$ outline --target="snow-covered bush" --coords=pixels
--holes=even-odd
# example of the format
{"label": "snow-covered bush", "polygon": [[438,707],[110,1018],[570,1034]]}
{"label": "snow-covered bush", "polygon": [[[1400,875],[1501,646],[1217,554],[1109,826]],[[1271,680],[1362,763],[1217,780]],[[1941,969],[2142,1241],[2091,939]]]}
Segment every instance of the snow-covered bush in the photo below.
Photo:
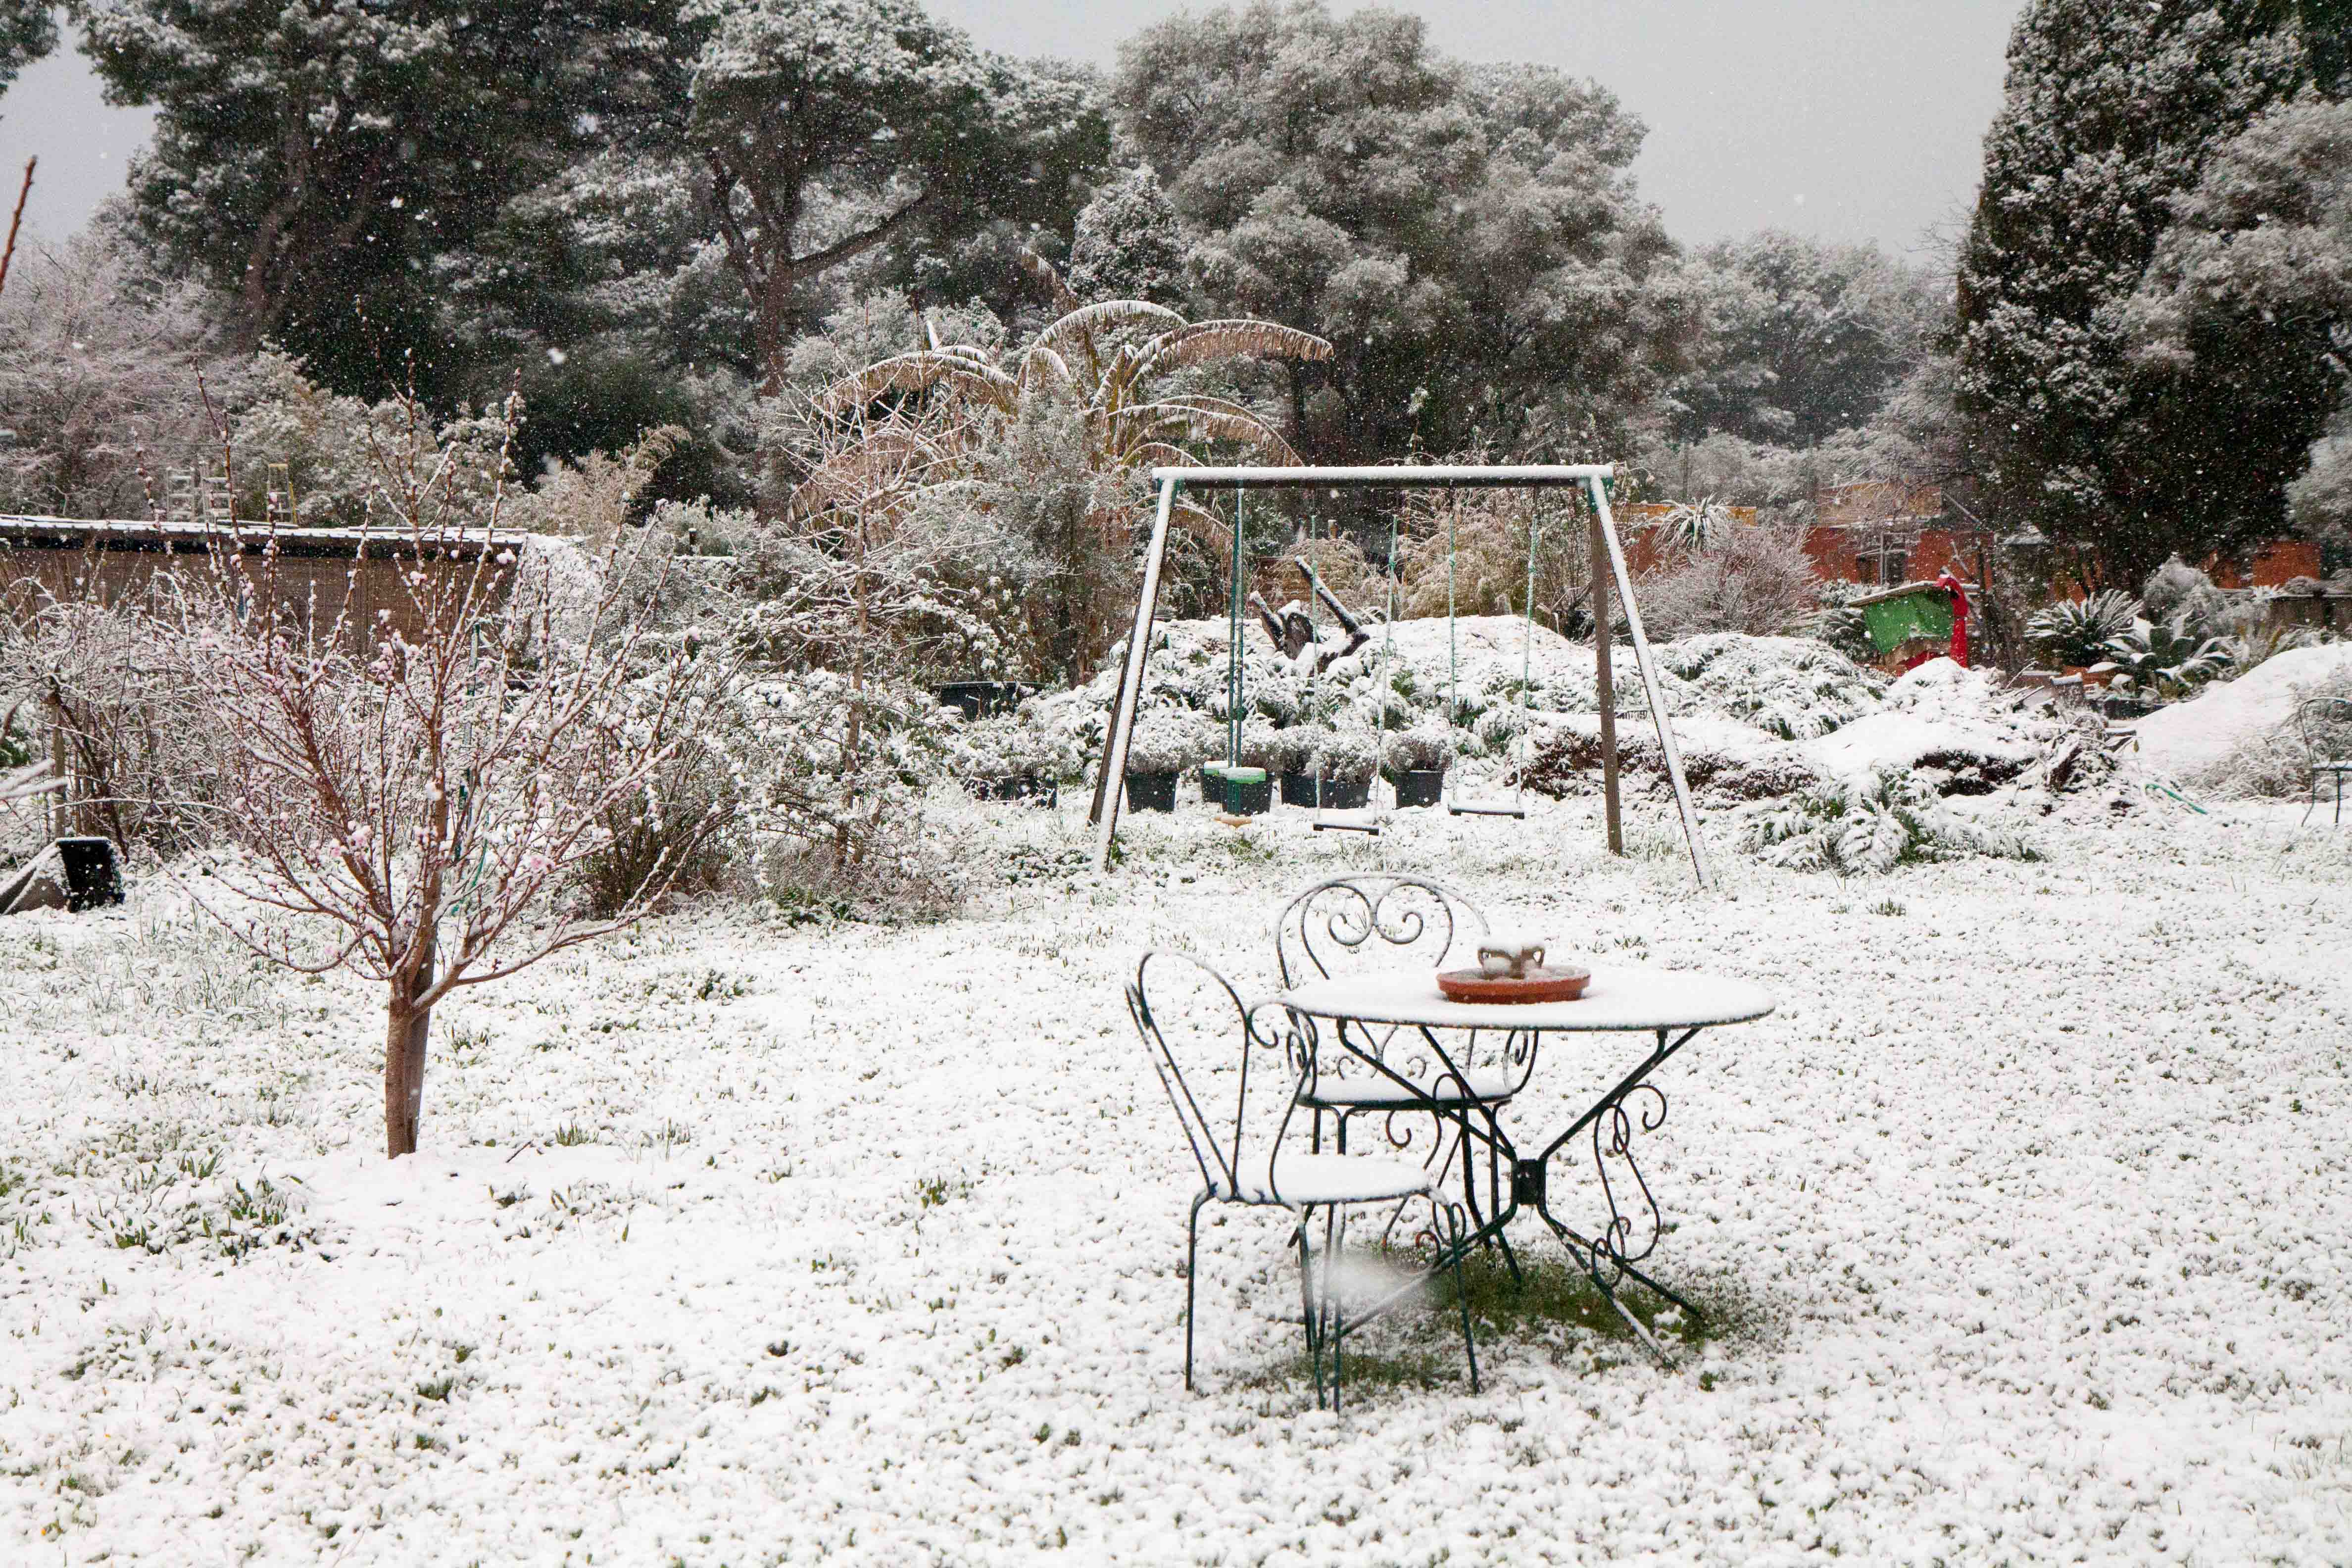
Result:
{"label": "snow-covered bush", "polygon": [[2027,625],[2027,637],[2045,658],[2061,668],[2084,668],[2107,658],[2106,643],[2128,632],[2140,613],[2141,605],[2119,590],[2108,589],[2082,600],[2056,602],[2035,613]]}
{"label": "snow-covered bush", "polygon": [[1363,731],[1336,730],[1326,733],[1311,762],[1312,772],[1318,777],[1344,784],[1368,783],[1377,769],[1377,756],[1371,737]]}
{"label": "snow-covered bush", "polygon": [[1837,778],[1799,790],[1751,811],[1745,825],[1744,846],[1769,863],[1791,868],[1829,870],[1842,876],[1885,873],[1904,863],[1954,859],[1978,855],[2020,859],[2039,858],[2037,850],[2016,831],[1974,820],[1942,804],[1926,784],[1902,773],[1888,770],[1865,778]]}
{"label": "snow-covered bush", "polygon": [[1882,688],[1878,678],[1824,643],[1803,637],[1759,637],[1720,633],[1690,637],[1655,649],[1659,667],[1693,687],[1706,708],[1738,717],[1771,735],[1791,740],[1811,739],[1877,710]]}
{"label": "snow-covered bush", "polygon": [[2184,634],[2200,639],[2222,637],[2231,629],[2227,599],[2208,574],[2173,554],[2151,574],[2141,588],[2141,616],[2158,626],[2178,625]]}
{"label": "snow-covered bush", "polygon": [[1415,771],[1443,771],[1453,758],[1454,747],[1449,731],[1440,723],[1425,721],[1410,729],[1388,733],[1382,746],[1382,767],[1391,774]]}
{"label": "snow-covered bush", "polygon": [[947,750],[949,768],[959,776],[974,779],[1023,778],[1066,782],[1077,778],[1083,768],[1083,758],[1069,736],[1025,712],[966,722],[956,730]]}
{"label": "snow-covered bush", "polygon": [[1797,631],[1819,605],[1819,579],[1798,531],[1774,523],[1725,527],[1704,547],[1675,551],[1636,583],[1635,591],[1645,626],[1654,637],[1671,640],[1712,632],[1738,632],[1764,637]]}
{"label": "snow-covered bush", "polygon": [[1274,754],[1283,773],[1306,773],[1336,732],[1329,725],[1292,725],[1273,733]]}
{"label": "snow-covered bush", "polygon": [[1131,773],[1181,773],[1198,766],[1222,752],[1221,727],[1208,726],[1196,716],[1161,708],[1138,714],[1129,745],[1125,768]]}

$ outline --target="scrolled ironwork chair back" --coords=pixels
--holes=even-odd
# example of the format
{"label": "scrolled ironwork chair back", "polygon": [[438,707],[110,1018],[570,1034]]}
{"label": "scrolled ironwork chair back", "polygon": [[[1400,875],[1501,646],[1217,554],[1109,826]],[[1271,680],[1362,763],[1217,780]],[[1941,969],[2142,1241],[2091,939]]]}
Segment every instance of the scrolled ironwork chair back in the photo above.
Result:
{"label": "scrolled ironwork chair back", "polygon": [[[1184,954],[1155,952],[1145,954],[1126,988],[1127,1003],[1150,1060],[1179,1116],[1208,1189],[1229,1196],[1241,1194],[1249,1181],[1269,1171],[1297,1108],[1299,1086],[1311,1068],[1312,1040],[1291,1027],[1277,1006],[1249,1007],[1219,972]],[[1198,1009],[1174,1005],[1171,969],[1185,977],[1183,1002],[1199,1002]]]}
{"label": "scrolled ironwork chair back", "polygon": [[2310,763],[2318,766],[2352,762],[2352,700],[2339,697],[2316,697],[2305,700],[2296,708],[2296,721]]}
{"label": "scrolled ironwork chair back", "polygon": [[1297,893],[1280,914],[1276,929],[1277,961],[1284,986],[1292,987],[1345,973],[1472,964],[1488,927],[1484,915],[1459,891],[1429,879],[1402,874],[1362,874],[1329,879]]}

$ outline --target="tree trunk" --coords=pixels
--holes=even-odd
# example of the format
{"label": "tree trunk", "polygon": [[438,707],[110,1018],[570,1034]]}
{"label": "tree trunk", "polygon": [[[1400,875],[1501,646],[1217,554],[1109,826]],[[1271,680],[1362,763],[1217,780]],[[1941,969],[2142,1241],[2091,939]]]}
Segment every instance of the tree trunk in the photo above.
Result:
{"label": "tree trunk", "polygon": [[389,1007],[384,1073],[384,1108],[387,1158],[414,1153],[417,1149],[430,1014],[429,1006],[418,1006],[413,999],[431,988],[435,967],[433,946],[428,937],[423,960],[415,975],[404,984],[397,976],[393,982],[393,996]]}

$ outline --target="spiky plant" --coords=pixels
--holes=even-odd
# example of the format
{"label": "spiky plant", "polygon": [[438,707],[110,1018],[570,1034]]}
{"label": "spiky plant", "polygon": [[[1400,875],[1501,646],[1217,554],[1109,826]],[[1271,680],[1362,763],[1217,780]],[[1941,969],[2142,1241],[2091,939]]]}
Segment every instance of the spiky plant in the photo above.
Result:
{"label": "spiky plant", "polygon": [[2084,668],[2109,657],[2105,647],[2109,641],[2128,632],[2142,610],[2138,602],[2122,591],[2110,589],[2079,601],[2056,602],[2035,614],[2028,622],[2027,636],[2061,667]]}
{"label": "spiky plant", "polygon": [[1790,794],[1756,811],[1748,820],[1744,846],[1770,864],[1803,870],[1828,870],[1842,877],[1886,873],[1900,864],[1956,859],[1974,855],[2028,860],[2039,858],[2039,852],[2019,833],[1972,820],[1945,806],[1927,786],[1906,772],[1885,769],[1867,778],[1843,777]]}
{"label": "spiky plant", "polygon": [[2189,630],[2185,616],[2162,624],[2139,624],[2105,644],[2105,655],[2121,668],[2111,684],[2118,689],[2152,697],[2178,698],[2222,675],[2230,668],[2231,655],[2220,638],[2200,637]]}

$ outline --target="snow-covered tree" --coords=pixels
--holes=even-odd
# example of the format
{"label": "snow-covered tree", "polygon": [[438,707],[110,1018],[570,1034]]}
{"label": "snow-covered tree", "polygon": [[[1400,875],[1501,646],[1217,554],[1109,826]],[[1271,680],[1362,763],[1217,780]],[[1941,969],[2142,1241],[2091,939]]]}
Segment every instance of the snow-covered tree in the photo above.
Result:
{"label": "snow-covered tree", "polygon": [[693,69],[687,137],[704,171],[705,196],[731,268],[751,301],[753,341],[771,394],[782,388],[793,330],[806,304],[805,287],[831,269],[896,240],[937,239],[987,222],[1066,219],[1086,181],[1108,156],[1108,129],[1086,78],[1065,68],[1026,65],[976,51],[963,33],[933,20],[912,0],[689,0],[684,15],[709,28]]}
{"label": "snow-covered tree", "polygon": [[357,5],[345,0],[81,0],[84,44],[114,101],[158,108],[153,143],[132,170],[131,192],[144,235],[222,292],[240,347],[274,340],[301,353],[328,382],[348,392],[376,384],[407,349],[438,359],[434,272],[439,259],[469,245],[516,195],[593,142],[594,128],[635,100],[657,95],[667,37],[662,0],[568,0],[564,5],[488,5],[446,0]]}
{"label": "snow-covered tree", "polygon": [[2176,221],[2165,234],[2129,311],[2142,367],[2159,380],[2226,393],[2239,438],[2229,457],[2234,468],[2250,449],[2257,464],[2245,479],[2276,486],[2309,468],[2315,476],[2289,487],[2297,521],[2327,531],[2342,525],[2341,507],[2328,502],[2337,448],[2323,433],[2352,379],[2352,104],[2304,98],[2264,115],[2216,152],[2197,185],[2172,202]]}
{"label": "snow-covered tree", "polygon": [[58,43],[52,6],[44,4],[16,4],[0,12],[0,92],[4,92],[24,68],[47,55]]}
{"label": "snow-covered tree", "polygon": [[2218,147],[2308,82],[2310,72],[2298,26],[2256,0],[2120,5],[2103,0],[2034,0],[2011,37],[2005,105],[1988,137],[1983,184],[1959,265],[1958,405],[1981,446],[1990,482],[2008,516],[2085,552],[2103,580],[2133,584],[2174,551],[2197,560],[2281,531],[2281,486],[2302,463],[2312,435],[2242,426],[2236,389],[2218,364],[2194,376],[2150,376],[2136,363],[2126,308],[2171,222],[2173,199],[2194,188]]}
{"label": "snow-covered tree", "polygon": [[1113,97],[1127,146],[1155,167],[1195,240],[1194,270],[1212,306],[1299,325],[1335,343],[1331,360],[1281,368],[1302,447],[1320,461],[1390,457],[1411,448],[1591,451],[1619,444],[1624,422],[1681,369],[1699,313],[1655,212],[1638,200],[1629,171],[1643,129],[1605,89],[1538,66],[1466,66],[1433,53],[1419,18],[1374,7],[1339,17],[1320,3],[1190,13],[1146,30],[1124,47]]}
{"label": "snow-covered tree", "polygon": [[1077,216],[1066,274],[1070,291],[1085,302],[1128,298],[1171,307],[1182,304],[1186,292],[1185,241],[1181,224],[1153,170],[1148,164],[1128,171],[1098,193]]}
{"label": "snow-covered tree", "polygon": [[1686,440],[1720,430],[1749,441],[1812,447],[1838,430],[1862,426],[1881,409],[1896,384],[1918,363],[1948,311],[1948,289],[1930,274],[1890,259],[1874,246],[1838,246],[1783,232],[1769,231],[1706,247],[1695,258],[1707,303],[1707,333],[1696,352],[1698,368],[1676,385],[1677,424]]}

